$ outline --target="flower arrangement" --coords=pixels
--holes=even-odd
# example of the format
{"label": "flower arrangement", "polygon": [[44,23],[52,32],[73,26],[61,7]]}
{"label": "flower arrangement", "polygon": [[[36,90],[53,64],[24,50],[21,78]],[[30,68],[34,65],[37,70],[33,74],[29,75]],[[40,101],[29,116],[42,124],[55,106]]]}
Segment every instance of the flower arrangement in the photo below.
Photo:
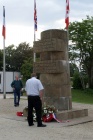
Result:
{"label": "flower arrangement", "polygon": [[[47,106],[43,106],[42,109],[42,119],[44,122],[48,122],[48,119],[49,121],[53,119],[52,114],[56,113],[58,110],[53,106],[45,105]],[[35,109],[33,109],[33,118],[35,122],[36,120],[36,116]]]}
{"label": "flower arrangement", "polygon": [[[56,114],[58,111],[54,106],[44,105],[42,108],[42,121],[46,122],[53,121],[51,120],[56,119]],[[28,106],[24,108],[23,111],[23,116],[27,117],[28,111]],[[36,113],[34,107],[33,110],[33,120],[36,121]]]}
{"label": "flower arrangement", "polygon": [[[65,121],[61,121],[57,119],[56,114],[58,111],[54,106],[44,105],[42,108],[42,121],[47,122],[53,121],[54,120],[58,122],[62,122],[60,123],[65,122],[69,122],[69,120]],[[23,111],[24,112],[17,112],[17,114],[16,112],[17,116],[22,116],[27,117],[28,111],[28,106],[24,108]],[[36,113],[34,108],[33,111],[33,120],[36,121]]]}
{"label": "flower arrangement", "polygon": [[47,105],[43,107],[42,110],[42,116],[45,115],[51,114],[52,113],[56,113],[58,110],[53,106],[51,106]]}

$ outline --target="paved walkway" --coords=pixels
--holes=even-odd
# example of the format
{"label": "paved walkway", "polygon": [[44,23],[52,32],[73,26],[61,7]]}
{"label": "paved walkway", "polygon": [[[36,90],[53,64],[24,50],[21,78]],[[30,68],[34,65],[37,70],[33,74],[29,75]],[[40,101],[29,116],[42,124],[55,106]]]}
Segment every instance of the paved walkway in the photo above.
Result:
{"label": "paved walkway", "polygon": [[[16,112],[21,111],[23,111],[24,107],[28,106],[27,105],[27,102],[26,97],[21,96],[20,106],[18,107],[14,107],[13,104],[13,96],[12,94],[8,94],[6,95],[6,99],[3,99],[3,95],[1,93],[0,96],[0,140],[37,140],[74,140],[93,140],[93,121],[81,124],[70,126],[64,125],[68,123],[61,123],[53,122],[47,123],[46,122],[47,126],[46,128],[38,128],[36,123],[35,121],[35,125],[33,127],[29,127],[27,123],[27,121],[25,117],[18,117],[16,114]],[[73,103],[73,108],[87,108],[89,111],[89,116],[93,118],[93,105],[89,105],[77,103]],[[73,120],[72,121],[73,123]]]}

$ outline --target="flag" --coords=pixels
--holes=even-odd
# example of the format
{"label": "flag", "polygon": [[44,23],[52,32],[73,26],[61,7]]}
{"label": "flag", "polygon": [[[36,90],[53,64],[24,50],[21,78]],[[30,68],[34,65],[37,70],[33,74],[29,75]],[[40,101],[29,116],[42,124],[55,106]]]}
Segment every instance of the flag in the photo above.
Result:
{"label": "flag", "polygon": [[37,31],[37,15],[36,4],[36,0],[34,0],[34,30]]}
{"label": "flag", "polygon": [[5,40],[5,31],[6,33],[5,24],[5,7],[3,5],[3,24],[2,31],[2,35],[4,38]]}
{"label": "flag", "polygon": [[69,0],[66,0],[66,17],[65,17],[66,29],[68,29],[69,23]]}

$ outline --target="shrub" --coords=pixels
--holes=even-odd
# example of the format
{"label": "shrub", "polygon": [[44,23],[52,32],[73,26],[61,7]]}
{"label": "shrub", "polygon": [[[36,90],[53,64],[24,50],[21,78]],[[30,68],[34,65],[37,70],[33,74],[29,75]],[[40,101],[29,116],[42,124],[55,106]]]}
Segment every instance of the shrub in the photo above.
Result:
{"label": "shrub", "polygon": [[76,89],[82,89],[82,85],[80,77],[79,72],[75,72],[73,78],[73,88]]}

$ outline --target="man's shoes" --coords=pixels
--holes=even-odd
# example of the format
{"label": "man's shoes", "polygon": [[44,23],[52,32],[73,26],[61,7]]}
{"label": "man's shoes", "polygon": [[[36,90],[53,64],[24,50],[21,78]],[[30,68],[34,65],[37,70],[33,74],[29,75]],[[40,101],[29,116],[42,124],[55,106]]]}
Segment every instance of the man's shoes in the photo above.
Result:
{"label": "man's shoes", "polygon": [[16,103],[17,106],[19,106],[19,103]]}
{"label": "man's shoes", "polygon": [[19,103],[17,103],[13,105],[16,107],[19,106]]}
{"label": "man's shoes", "polygon": [[33,123],[34,124],[29,124],[29,126],[33,126],[35,124]]}
{"label": "man's shoes", "polygon": [[40,125],[36,126],[38,127],[46,127],[46,125],[44,124]]}

